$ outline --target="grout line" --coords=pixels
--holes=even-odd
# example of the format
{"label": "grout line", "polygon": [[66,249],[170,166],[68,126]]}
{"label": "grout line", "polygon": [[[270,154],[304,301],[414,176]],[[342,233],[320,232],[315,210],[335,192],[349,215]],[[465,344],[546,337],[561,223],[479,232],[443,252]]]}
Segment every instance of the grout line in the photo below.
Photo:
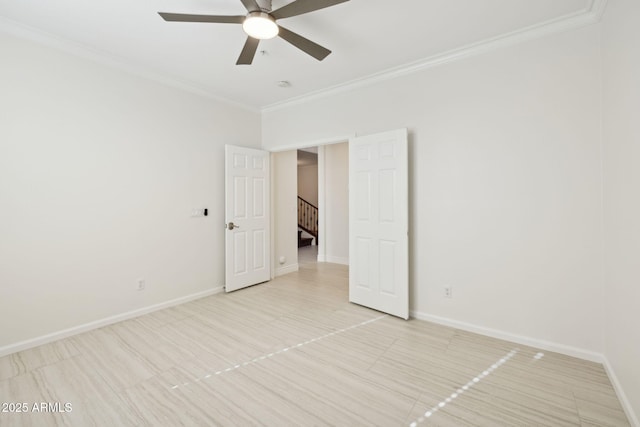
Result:
{"label": "grout line", "polygon": [[516,349],[511,351],[464,385],[460,387],[448,397],[443,400],[433,407],[427,410],[424,414],[414,421],[409,424],[410,427],[415,427],[429,418],[461,395],[469,390],[483,379],[509,360],[518,353],[519,349]]}
{"label": "grout line", "polygon": [[384,349],[382,353],[377,357],[375,361],[370,364],[365,371],[370,372],[373,367],[378,363],[381,358],[385,356],[388,351],[397,343],[398,339],[397,338],[393,340],[393,342],[385,349]]}
{"label": "grout line", "polygon": [[575,403],[575,408],[578,419],[581,423],[584,421],[580,413],[580,408],[577,402],[574,391],[572,389],[571,391],[571,395],[573,399],[574,405]]}
{"label": "grout line", "polygon": [[[235,364],[223,370],[218,371],[214,373],[209,373],[201,378],[197,378],[192,382],[199,382],[202,380],[211,378],[214,375],[218,375],[236,370],[242,367],[257,363],[277,355],[282,354],[292,349],[296,349],[308,344],[325,339],[338,334],[361,327],[387,317],[387,315],[383,315],[354,325],[331,332],[321,336],[310,339],[304,342],[289,346],[262,356],[255,358],[251,360]],[[170,387],[171,390],[175,390],[182,387],[186,387],[190,385],[189,381],[181,384],[177,384]]]}

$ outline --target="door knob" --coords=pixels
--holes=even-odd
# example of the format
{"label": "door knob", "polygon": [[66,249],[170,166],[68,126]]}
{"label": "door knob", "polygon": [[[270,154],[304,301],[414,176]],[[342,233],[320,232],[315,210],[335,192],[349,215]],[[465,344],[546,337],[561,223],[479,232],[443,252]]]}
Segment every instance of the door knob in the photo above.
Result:
{"label": "door knob", "polygon": [[235,228],[240,228],[239,226],[234,224],[233,222],[229,222],[227,226],[228,230],[233,230]]}

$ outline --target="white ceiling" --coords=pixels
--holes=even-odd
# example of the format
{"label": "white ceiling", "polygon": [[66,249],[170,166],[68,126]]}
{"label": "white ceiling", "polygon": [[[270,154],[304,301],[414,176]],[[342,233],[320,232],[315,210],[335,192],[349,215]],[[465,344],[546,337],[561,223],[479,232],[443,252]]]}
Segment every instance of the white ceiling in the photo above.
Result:
{"label": "white ceiling", "polygon": [[[546,23],[572,19],[590,11],[593,0],[354,0],[308,14],[277,21],[282,25],[332,50],[332,54],[321,63],[279,38],[260,42],[258,53],[252,65],[239,66],[235,65],[246,38],[240,25],[224,24],[166,22],[157,15],[157,11],[200,14],[241,15],[247,13],[240,0],[124,0],[92,1],[70,0],[0,0],[0,29],[21,28],[22,33],[44,34],[58,40],[57,45],[79,46],[110,60],[213,96],[258,109],[420,61],[456,49]],[[293,0],[273,0],[274,10]],[[288,80],[292,86],[285,88],[277,87],[277,81]]]}

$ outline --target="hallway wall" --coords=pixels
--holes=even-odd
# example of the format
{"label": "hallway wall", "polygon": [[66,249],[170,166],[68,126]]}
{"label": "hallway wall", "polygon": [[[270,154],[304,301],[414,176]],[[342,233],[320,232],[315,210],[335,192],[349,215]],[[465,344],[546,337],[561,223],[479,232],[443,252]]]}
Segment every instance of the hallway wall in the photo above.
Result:
{"label": "hallway wall", "polygon": [[[410,290],[412,315],[491,332],[509,339],[530,340],[586,358],[599,359],[604,349],[604,332],[602,244],[603,235],[601,137],[601,85],[600,28],[594,25],[487,52],[399,77],[263,112],[263,147],[272,149],[329,140],[344,135],[363,135],[405,127],[409,128],[410,186]],[[452,286],[454,298],[444,298],[443,287]]]}

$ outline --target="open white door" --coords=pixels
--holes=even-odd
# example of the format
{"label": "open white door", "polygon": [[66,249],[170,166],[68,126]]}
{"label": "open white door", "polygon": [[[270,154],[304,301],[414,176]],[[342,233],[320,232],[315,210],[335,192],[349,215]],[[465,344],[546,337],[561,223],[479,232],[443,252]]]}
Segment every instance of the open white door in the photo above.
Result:
{"label": "open white door", "polygon": [[384,133],[349,139],[349,242],[350,248],[349,301],[405,319],[409,317],[408,253],[408,168],[407,129],[402,129]]}
{"label": "open white door", "polygon": [[269,160],[269,152],[237,146],[225,145],[225,212],[226,234],[225,238],[226,270],[225,290],[229,292],[270,280],[270,212],[269,199],[270,195]]}

